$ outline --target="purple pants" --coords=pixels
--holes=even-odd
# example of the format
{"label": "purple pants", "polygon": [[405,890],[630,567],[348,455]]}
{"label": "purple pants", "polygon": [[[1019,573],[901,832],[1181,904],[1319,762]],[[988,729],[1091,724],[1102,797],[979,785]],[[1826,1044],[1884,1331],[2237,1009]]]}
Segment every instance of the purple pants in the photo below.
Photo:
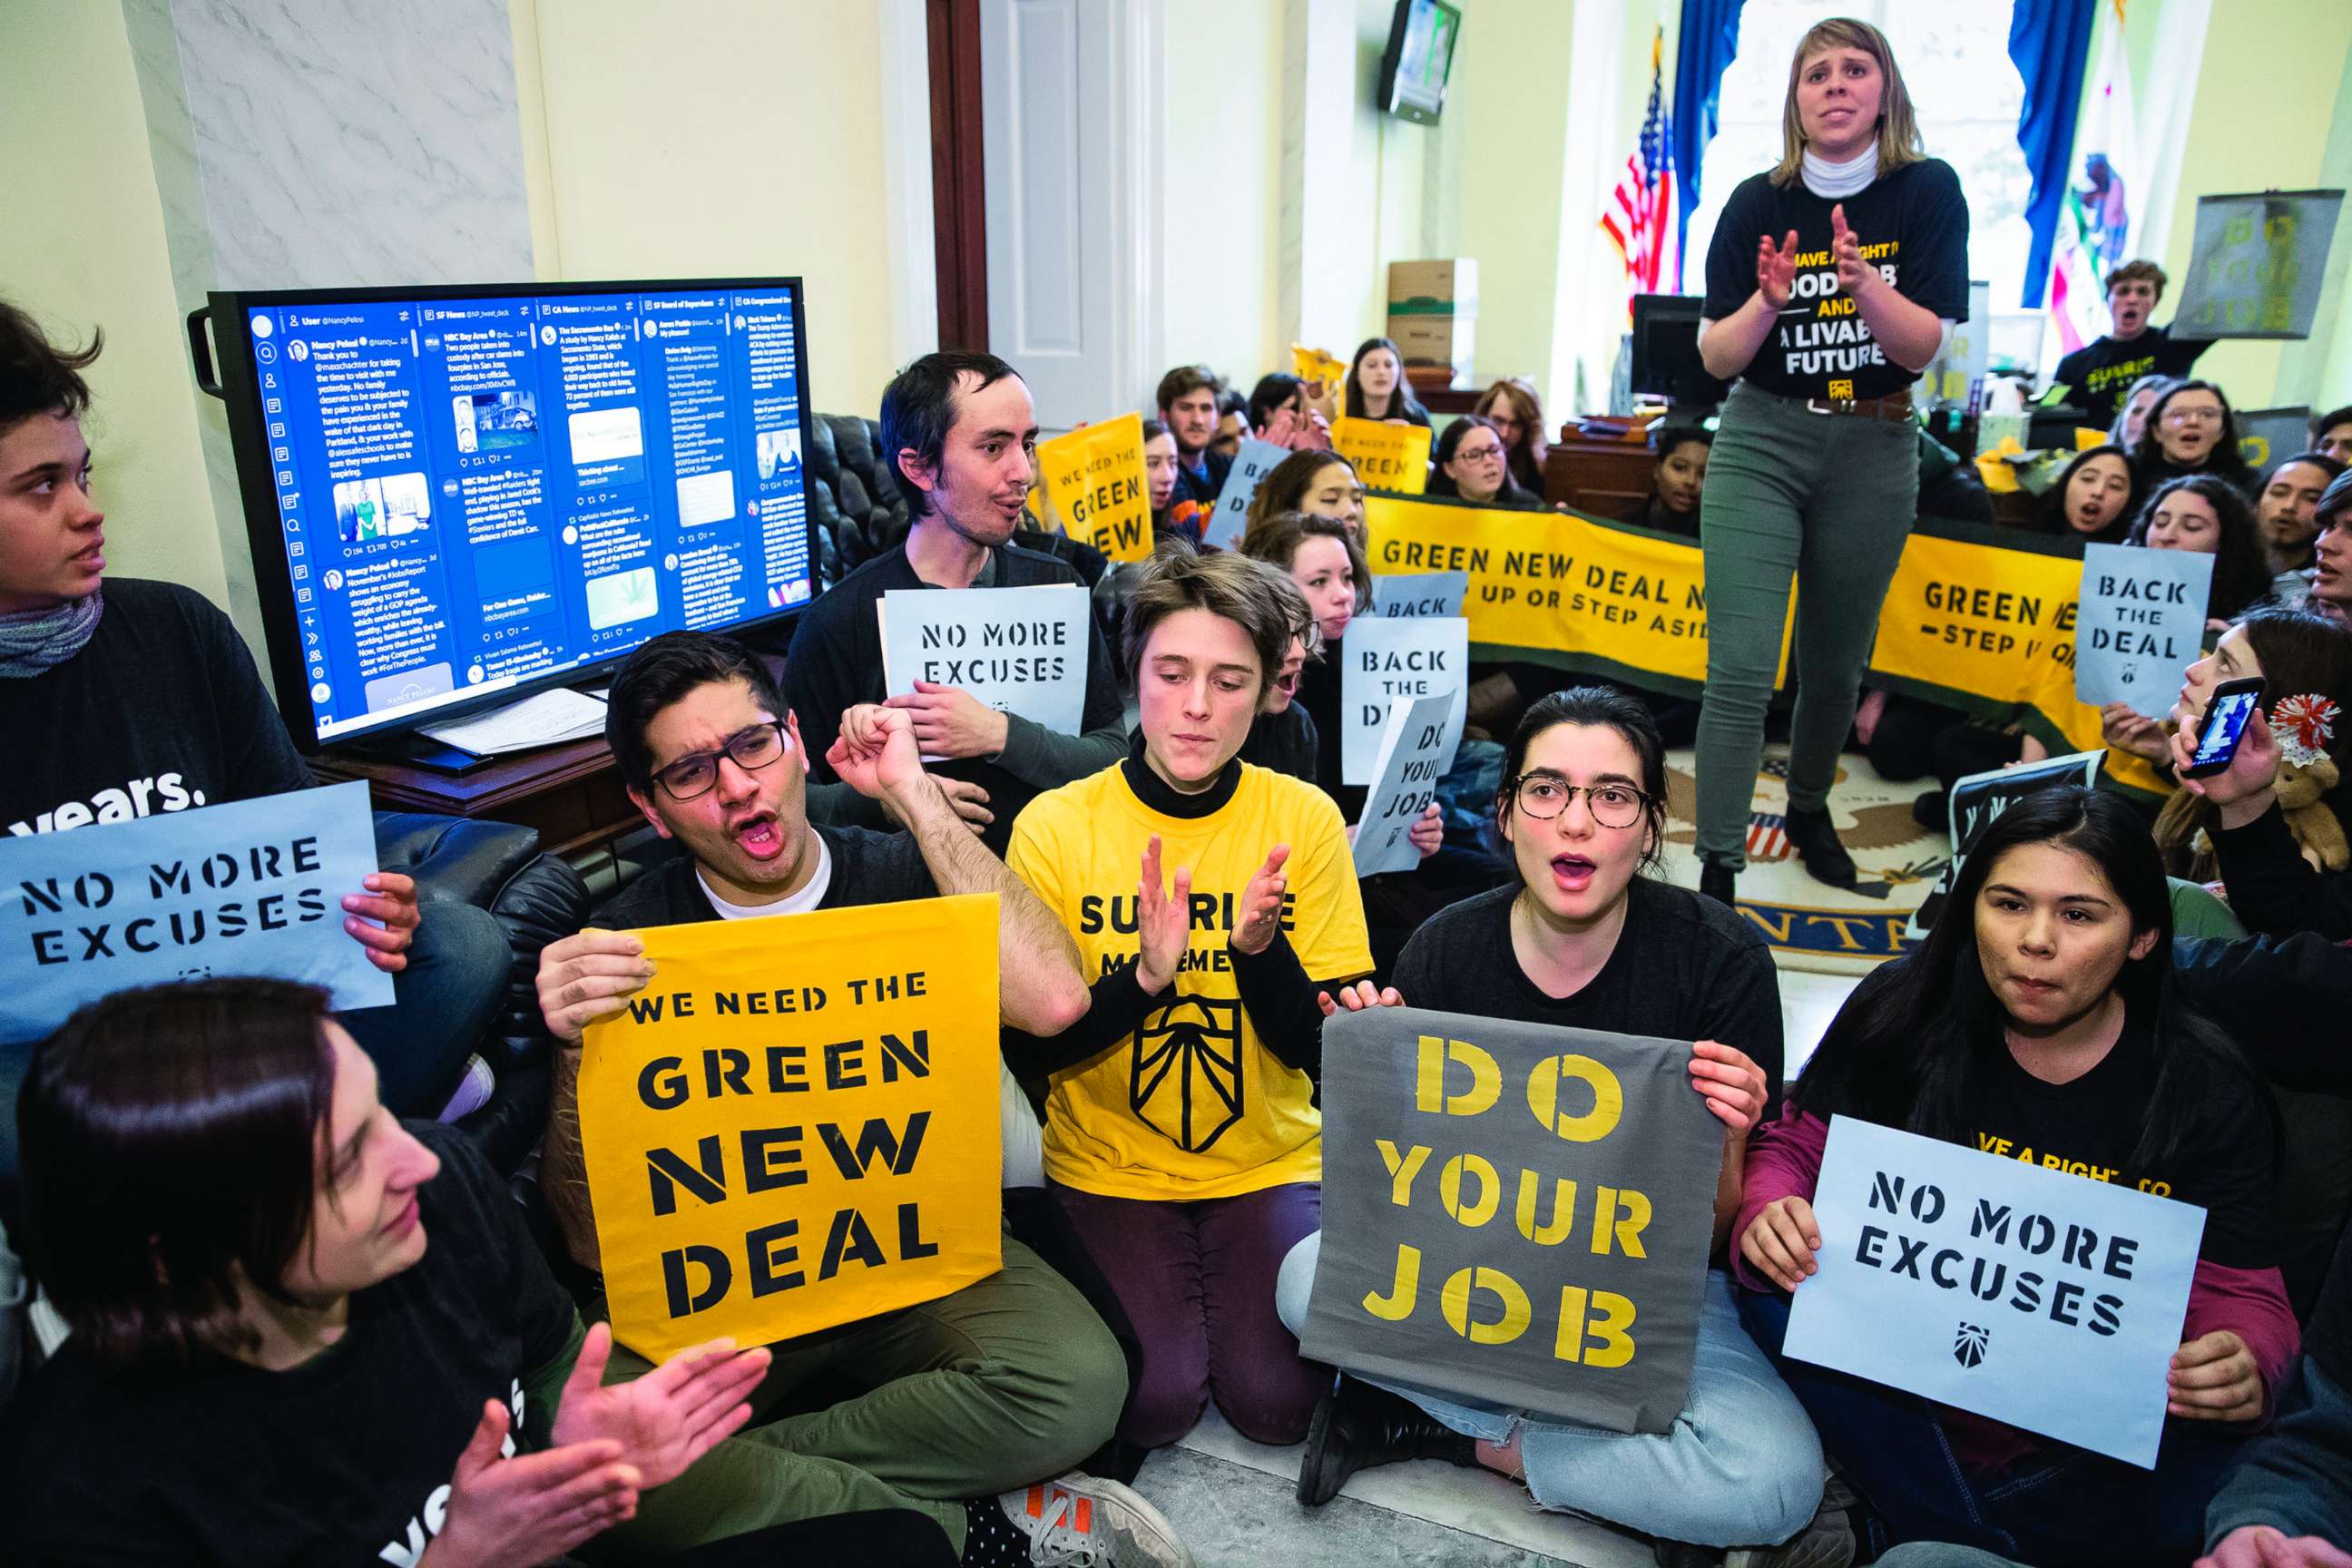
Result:
{"label": "purple pants", "polygon": [[1089,1194],[1057,1185],[1053,1190],[1129,1318],[1141,1346],[1141,1368],[1118,1433],[1128,1442],[1150,1449],[1174,1442],[1193,1427],[1212,1396],[1240,1435],[1257,1443],[1284,1447],[1302,1441],[1318,1395],[1330,1384],[1330,1369],[1302,1360],[1297,1341],[1276,1314],[1275,1288],[1282,1261],[1297,1242],[1319,1228],[1319,1185],[1280,1185],[1236,1197],[1190,1202],[1134,1200]]}

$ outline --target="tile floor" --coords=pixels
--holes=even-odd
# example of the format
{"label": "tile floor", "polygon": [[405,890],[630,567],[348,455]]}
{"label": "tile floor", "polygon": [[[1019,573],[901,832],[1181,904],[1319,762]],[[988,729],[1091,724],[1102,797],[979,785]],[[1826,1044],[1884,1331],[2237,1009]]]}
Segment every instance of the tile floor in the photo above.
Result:
{"label": "tile floor", "polygon": [[[1521,1488],[1499,1476],[1427,1461],[1361,1471],[1332,1504],[1310,1512],[1292,1495],[1302,1449],[1265,1447],[1239,1437],[1213,1409],[1183,1442],[1150,1458],[1136,1486],[1170,1517],[1203,1568],[1345,1568],[1412,1564],[1462,1564],[1468,1568],[1530,1568],[1559,1563],[1579,1568],[1647,1568],[1654,1559],[1647,1539],[1584,1519],[1529,1509]],[[1781,968],[1780,973],[1789,1076],[1794,1077],[1857,979]]]}

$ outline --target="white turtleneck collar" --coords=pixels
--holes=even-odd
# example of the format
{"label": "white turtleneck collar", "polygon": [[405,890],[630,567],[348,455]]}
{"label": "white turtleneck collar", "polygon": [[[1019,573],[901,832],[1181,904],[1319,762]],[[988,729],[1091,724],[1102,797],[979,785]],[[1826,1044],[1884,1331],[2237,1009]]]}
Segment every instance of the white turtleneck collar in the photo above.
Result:
{"label": "white turtleneck collar", "polygon": [[1845,162],[1836,163],[1818,155],[1809,147],[1802,153],[1801,177],[1808,191],[1825,199],[1841,199],[1856,195],[1874,181],[1877,173],[1878,149],[1875,138],[1863,151]]}

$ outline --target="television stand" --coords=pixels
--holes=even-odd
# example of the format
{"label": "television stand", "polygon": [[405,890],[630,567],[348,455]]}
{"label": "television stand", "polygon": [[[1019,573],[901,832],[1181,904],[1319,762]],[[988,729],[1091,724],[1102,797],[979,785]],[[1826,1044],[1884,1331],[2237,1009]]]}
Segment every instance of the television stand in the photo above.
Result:
{"label": "television stand", "polygon": [[452,775],[465,775],[490,764],[496,758],[455,747],[414,730],[386,735],[361,737],[334,747],[335,752]]}

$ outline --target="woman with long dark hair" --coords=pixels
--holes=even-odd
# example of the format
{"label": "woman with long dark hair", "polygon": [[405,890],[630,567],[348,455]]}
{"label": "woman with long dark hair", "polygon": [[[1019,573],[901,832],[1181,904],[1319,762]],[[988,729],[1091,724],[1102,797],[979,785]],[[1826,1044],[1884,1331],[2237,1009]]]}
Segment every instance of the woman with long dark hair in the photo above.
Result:
{"label": "woman with long dark hair", "polygon": [[[2200,1546],[2203,1508],[2250,1426],[2263,1416],[2298,1340],[2280,1279],[2271,1217],[2279,1145],[2267,1093],[2227,1038],[2173,993],[2170,891],[2152,840],[2133,809],[2116,796],[2068,786],[2032,795],[1996,817],[1961,868],[1945,913],[1920,951],[1881,966],[1849,998],[1790,1094],[1785,1112],[1751,1140],[1737,1231],[1744,1312],[1758,1339],[1779,1352],[1793,1293],[1814,1271],[1822,1237],[1810,1205],[1832,1115],[1852,1117],[1974,1149],[2034,1151],[2063,1167],[2203,1208],[2206,1215],[2181,1345],[2167,1374],[2168,1428],[2153,1471],[2061,1446],[1851,1376],[1782,1358],[1781,1371],[1810,1411],[1828,1452],[1896,1539],[1959,1542],[2037,1563],[2186,1562]],[[1997,1281],[1969,1287],[2001,1311],[2012,1294]]]}
{"label": "woman with long dark hair", "polygon": [[1256,529],[1272,517],[1293,511],[1339,521],[1360,547],[1365,539],[1364,489],[1351,464],[1338,453],[1324,449],[1300,449],[1277,463],[1262,480],[1247,509],[1245,529]]}
{"label": "woman with long dark hair", "polygon": [[1433,422],[1427,410],[1417,399],[1404,373],[1402,357],[1395,342],[1385,337],[1372,337],[1360,344],[1352,357],[1345,381],[1344,414],[1348,416],[1409,424],[1429,428]]}
{"label": "woman with long dark hair", "polygon": [[[1738,1204],[1746,1140],[1777,1089],[1783,1051],[1777,975],[1760,934],[1730,910],[1654,876],[1664,827],[1665,747],[1640,701],[1611,688],[1585,686],[1548,696],[1533,704],[1512,735],[1495,812],[1516,872],[1507,884],[1435,914],[1408,943],[1388,991],[1360,984],[1322,1002],[1325,1012],[1394,1004],[1530,1023],[1693,1041],[1687,1081],[1722,1124],[1723,1153],[1716,1205],[1716,1246],[1720,1248]],[[1699,1561],[1687,1549],[1780,1544],[1808,1529],[1822,1496],[1822,1455],[1803,1412],[1739,1323],[1728,1278],[1716,1271],[1706,1281],[1687,1409],[1664,1436],[1625,1436],[1462,1402],[1431,1391],[1342,1378],[1318,1407],[1299,1479],[1300,1501],[1321,1505],[1359,1468],[1421,1457],[1476,1465],[1521,1479],[1538,1507],[1583,1511],[1662,1538],[1660,1562]],[[1276,1305],[1294,1330],[1304,1321],[1320,1234],[1296,1248],[1283,1265]],[[1808,1554],[1770,1561],[1846,1562],[1828,1541],[1807,1538]]]}
{"label": "woman with long dark hair", "polygon": [[2039,500],[2032,513],[2035,531],[2082,544],[2122,542],[2133,515],[2134,477],[2127,453],[2119,445],[2105,444],[2078,452]]}
{"label": "woman with long dark hair", "polygon": [[1549,451],[1548,427],[1541,400],[1533,382],[1524,377],[1510,375],[1496,382],[1481,395],[1473,412],[1489,420],[1503,438],[1511,476],[1520,488],[1540,499],[1545,493],[1545,470]]}
{"label": "woman with long dark hair", "polygon": [[2127,545],[2206,552],[2215,557],[2207,605],[2209,630],[2217,630],[2270,592],[2271,576],[2263,557],[2253,509],[2238,489],[2216,475],[2187,475],[2162,481],[2143,505],[2122,542]]}
{"label": "woman with long dark hair", "polygon": [[1503,436],[1490,419],[1473,414],[1456,417],[1436,439],[1427,487],[1429,495],[1461,499],[1480,505],[1530,510],[1547,510],[1541,498],[1522,489],[1512,476]]}
{"label": "woman with long dark hair", "polygon": [[1884,35],[1867,24],[1842,17],[1813,26],[1790,59],[1780,163],[1740,184],[1725,207],[1708,254],[1699,349],[1709,374],[1738,381],[1725,405],[1706,475],[1702,540],[1707,584],[1708,668],[1697,736],[1697,839],[1704,891],[1729,902],[1745,844],[1791,590],[1798,584],[1795,669],[1799,693],[1791,731],[1786,834],[1811,874],[1830,885],[1853,886],[1857,873],[1832,825],[1827,801],[1882,604],[1917,509],[1920,451],[1909,386],[1968,310],[1968,205],[1950,165],[1926,156],[1906,89]]}
{"label": "woman with long dark hair", "polygon": [[2153,398],[2137,444],[2131,448],[2139,490],[2147,494],[2172,479],[2191,475],[2210,475],[2224,481],[2250,501],[2256,492],[2260,476],[2244,458],[2232,409],[2219,385],[2208,380],[2188,379],[2170,382]]}

